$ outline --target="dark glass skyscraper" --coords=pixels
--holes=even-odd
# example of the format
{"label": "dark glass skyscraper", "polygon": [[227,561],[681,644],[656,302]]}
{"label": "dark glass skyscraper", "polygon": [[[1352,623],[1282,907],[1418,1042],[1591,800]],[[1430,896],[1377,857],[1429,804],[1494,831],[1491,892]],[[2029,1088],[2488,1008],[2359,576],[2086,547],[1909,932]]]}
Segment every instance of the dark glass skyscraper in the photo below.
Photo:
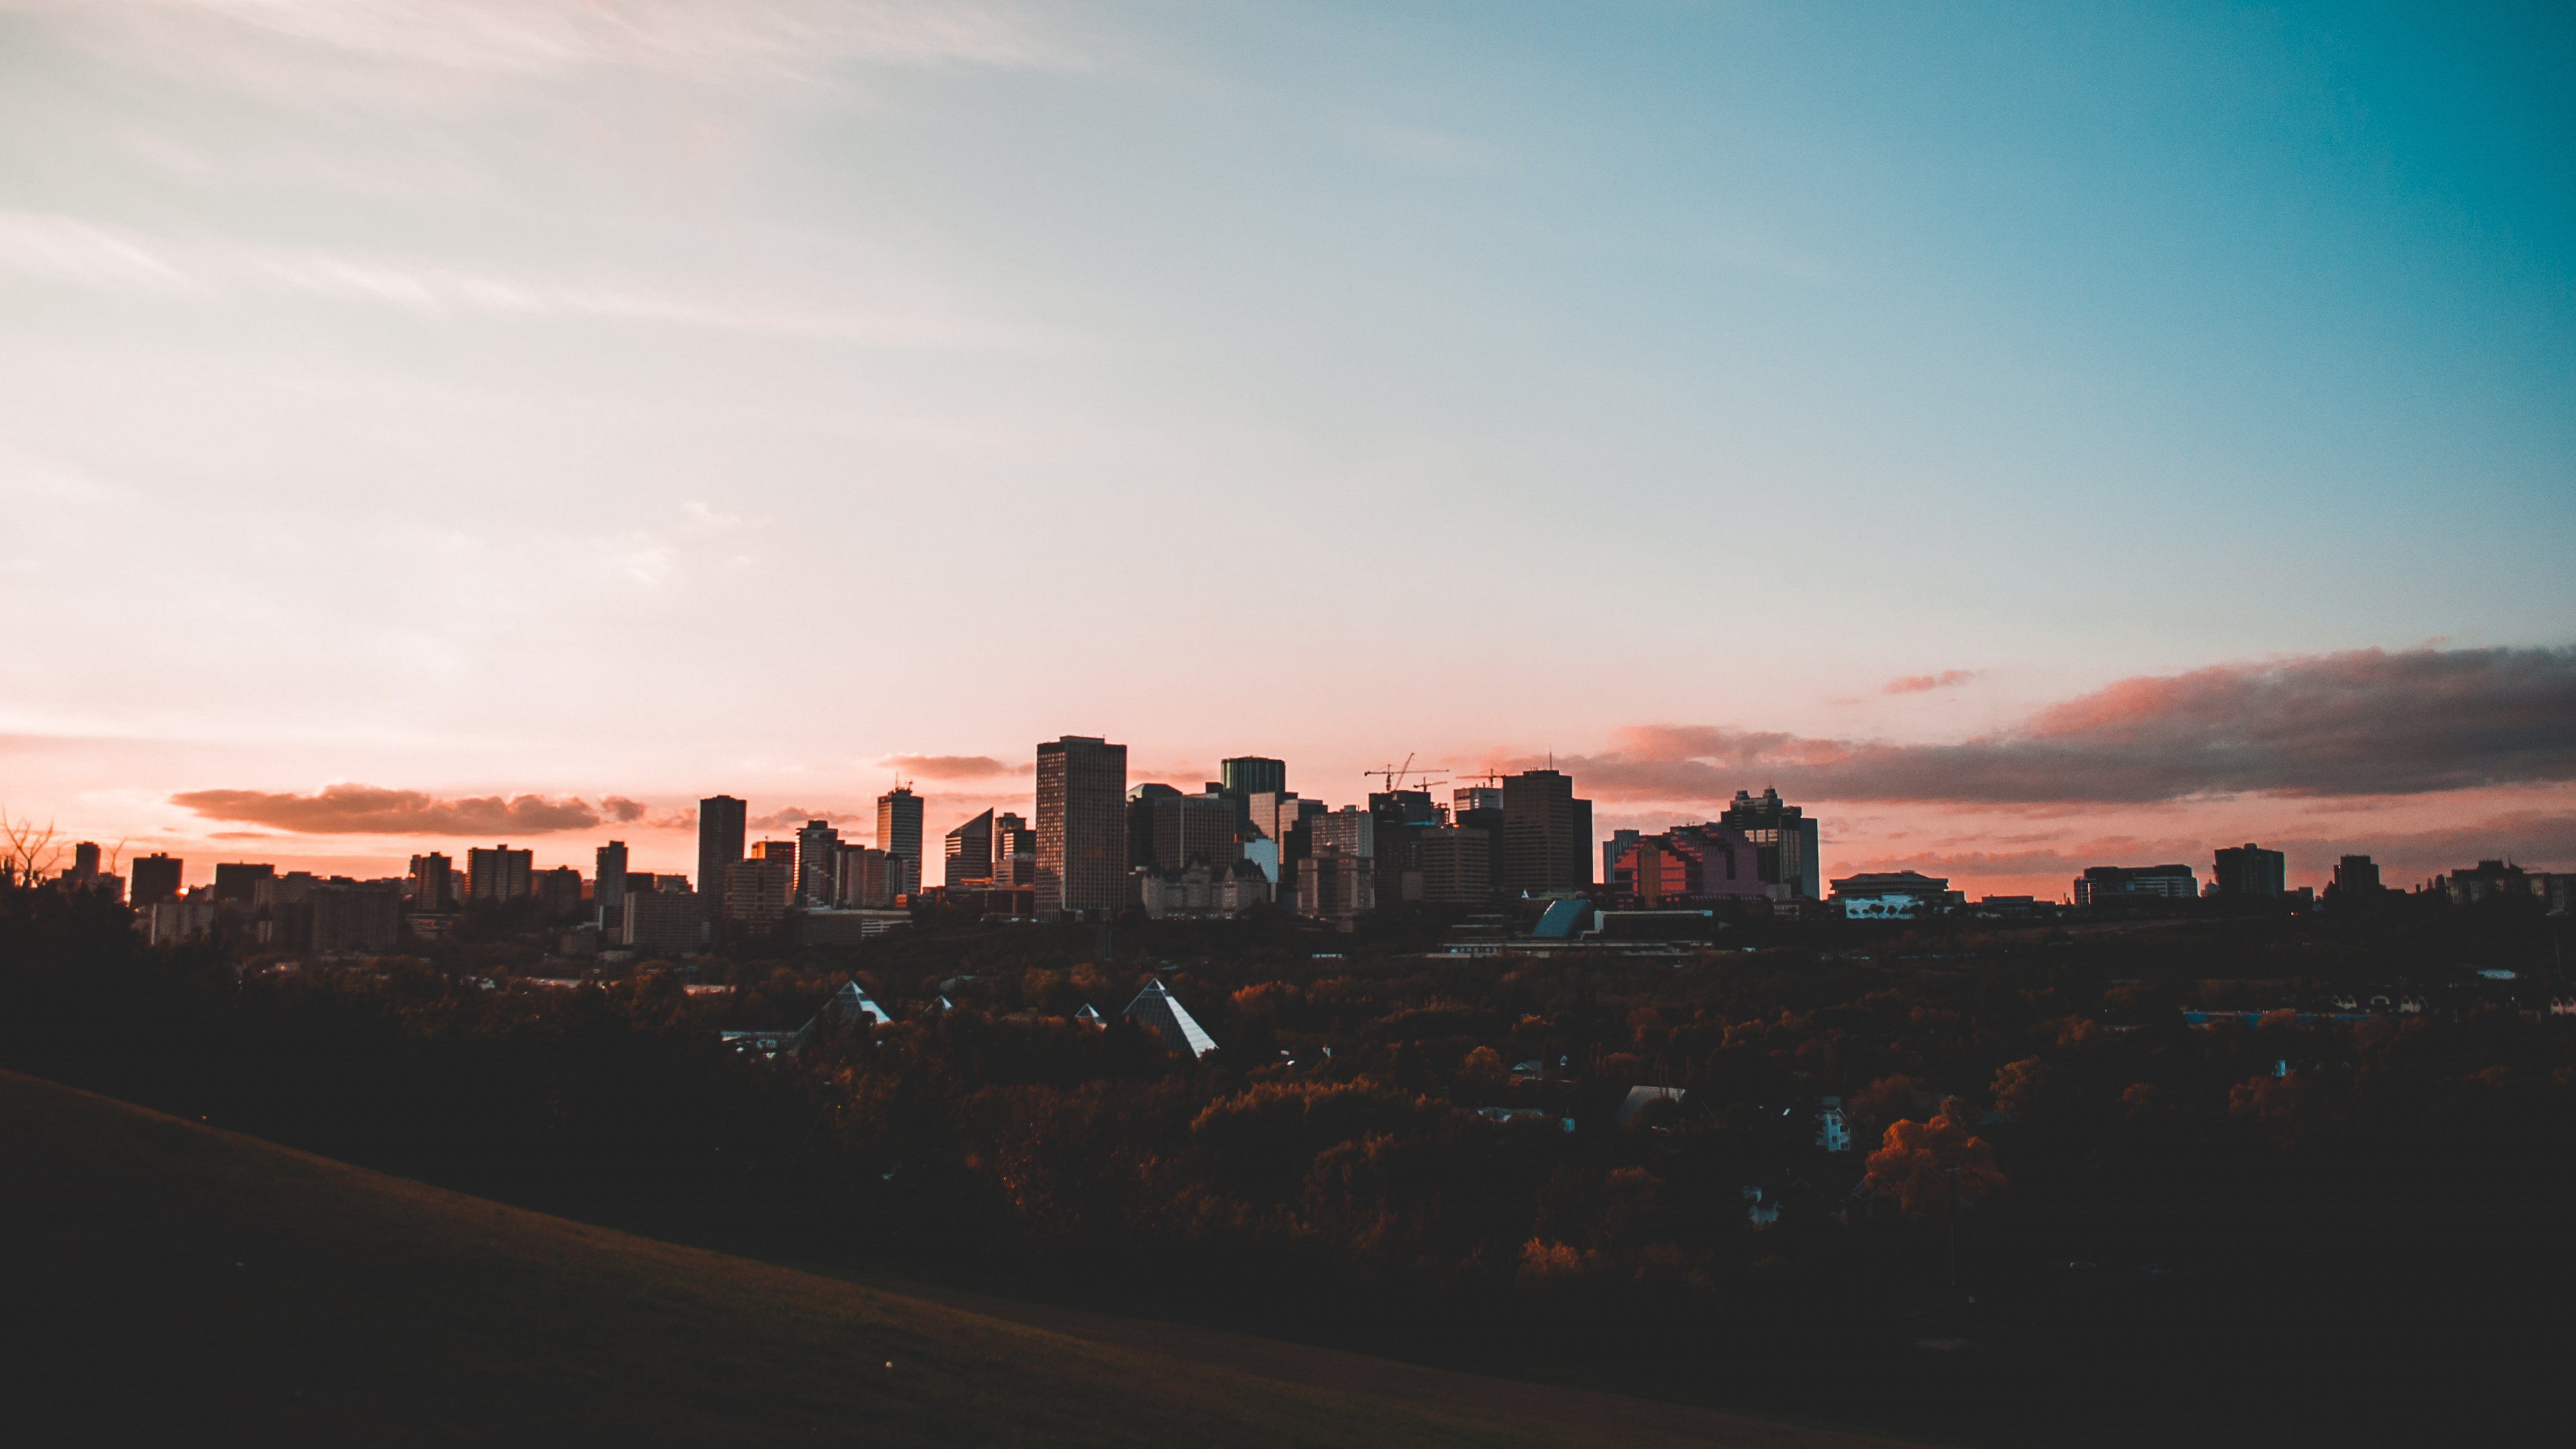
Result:
{"label": "dark glass skyscraper", "polygon": [[960,888],[965,882],[990,880],[994,874],[994,812],[989,809],[952,830],[945,837],[943,884],[950,889]]}
{"label": "dark glass skyscraper", "polygon": [[[694,886],[712,902],[722,902],[726,888],[725,869],[744,858],[747,812],[744,800],[721,795],[700,801],[698,824],[698,872]],[[711,909],[712,929],[722,932],[722,913]]]}
{"label": "dark glass skyscraper", "polygon": [[1116,910],[1126,898],[1127,836],[1125,813],[1126,747],[1097,737],[1066,737],[1036,746],[1036,855],[1035,910],[1041,920],[1088,912]]}
{"label": "dark glass skyscraper", "polygon": [[1503,777],[1505,829],[1504,888],[1513,892],[1570,890],[1593,883],[1594,850],[1591,801],[1574,798],[1572,778],[1549,768]]}

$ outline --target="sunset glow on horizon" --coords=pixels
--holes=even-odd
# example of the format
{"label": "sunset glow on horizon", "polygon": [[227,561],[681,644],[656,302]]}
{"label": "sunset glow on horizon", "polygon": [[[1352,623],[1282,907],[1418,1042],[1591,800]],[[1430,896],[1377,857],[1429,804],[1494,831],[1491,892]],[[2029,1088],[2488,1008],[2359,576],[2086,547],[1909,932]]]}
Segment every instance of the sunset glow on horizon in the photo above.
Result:
{"label": "sunset glow on horizon", "polygon": [[877,794],[913,782],[934,837],[982,808],[1029,810],[1033,745],[1069,733],[1126,743],[1130,778],[1196,789],[1232,754],[1286,759],[1290,789],[1342,806],[1405,759],[1441,781],[1556,762],[1607,834],[1711,819],[1735,791],[1773,787],[1821,821],[1825,875],[1916,868],[1968,892],[2059,896],[2087,864],[2190,863],[2249,840],[2287,852],[2294,887],[2363,852],[2404,885],[2486,857],[2576,868],[2576,194],[2563,17],[2199,6],[1941,15],[1783,8],[1007,5],[0,0],[0,571],[20,609],[0,711],[0,808],[74,838],[186,857],[189,886],[227,859],[366,876],[501,841],[580,869],[613,837],[639,870],[694,871],[697,799],[747,798],[755,840],[821,817],[872,840]]}

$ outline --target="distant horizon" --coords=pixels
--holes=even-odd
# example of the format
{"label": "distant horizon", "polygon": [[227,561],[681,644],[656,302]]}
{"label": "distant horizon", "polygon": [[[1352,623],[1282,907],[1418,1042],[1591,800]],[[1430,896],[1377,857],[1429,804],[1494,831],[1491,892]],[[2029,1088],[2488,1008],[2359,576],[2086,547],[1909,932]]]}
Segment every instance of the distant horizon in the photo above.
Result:
{"label": "distant horizon", "polygon": [[[2040,712],[2019,729],[1949,742],[1904,745],[1717,730],[1628,729],[1595,754],[1555,752],[1553,762],[1595,806],[1596,836],[1713,820],[1734,792],[1774,789],[1819,821],[1824,878],[1913,868],[1972,893],[2059,897],[2084,866],[2185,862],[2203,874],[2215,849],[2252,842],[2288,854],[2291,884],[2323,885],[2341,854],[2369,854],[2396,885],[2490,858],[2559,869],[2576,860],[2576,752],[2567,738],[2576,710],[2576,648],[2551,649],[2371,651],[2131,680]],[[991,754],[886,757],[887,786],[874,792],[815,789],[765,796],[749,789],[582,791],[515,786],[442,794],[354,780],[283,789],[216,788],[172,791],[158,813],[173,824],[127,837],[127,856],[161,850],[210,868],[215,858],[272,860],[283,868],[398,874],[410,855],[507,843],[590,874],[597,845],[624,839],[632,869],[693,873],[695,805],[717,793],[747,800],[751,838],[786,838],[811,818],[872,837],[875,797],[905,782],[923,799],[927,839],[989,808],[1033,813],[1032,764]],[[1410,762],[1443,804],[1468,779],[1546,766],[1548,753],[1495,753]],[[1150,766],[1130,769],[1128,786],[1159,781],[1191,792],[1219,776],[1221,755],[1193,764],[1110,732]],[[1336,790],[1284,754],[1292,791],[1332,806],[1363,803],[1383,780]],[[1848,794],[1853,783],[1914,798]]]}
{"label": "distant horizon", "polygon": [[[1029,744],[1070,731],[1129,742],[1133,780],[1198,785],[1228,753],[1285,758],[1299,793],[1345,804],[1406,753],[1457,770],[1561,762],[1610,832],[1707,818],[1735,790],[1774,786],[1819,817],[1828,872],[1917,868],[1977,893],[2056,895],[2084,863],[2201,860],[2219,844],[2279,844],[2304,883],[2359,850],[2409,881],[2486,856],[2576,865],[2576,90],[2576,18],[2562,10],[2269,6],[1414,5],[853,0],[0,0],[0,576],[16,606],[0,723],[0,808],[108,842],[379,869],[421,844],[632,836],[640,865],[692,866],[663,820],[717,788],[778,811],[850,816],[911,769],[936,827],[1021,794]],[[352,833],[310,804],[333,785],[419,797],[395,833]],[[525,798],[530,813],[455,814],[453,801]]]}

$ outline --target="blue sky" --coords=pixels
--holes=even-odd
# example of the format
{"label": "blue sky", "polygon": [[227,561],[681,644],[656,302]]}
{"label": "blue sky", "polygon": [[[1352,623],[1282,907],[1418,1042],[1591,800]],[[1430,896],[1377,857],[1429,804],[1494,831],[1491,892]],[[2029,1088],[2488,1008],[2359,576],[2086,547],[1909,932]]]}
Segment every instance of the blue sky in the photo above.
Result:
{"label": "blue sky", "polygon": [[[2576,22],[2548,7],[980,6],[104,0],[0,5],[0,503],[0,581],[36,606],[0,735],[119,743],[17,775],[48,812],[185,838],[177,789],[386,787],[864,801],[899,753],[1019,755],[1066,730],[1128,738],[1141,770],[1196,771],[1227,752],[1284,754],[1337,801],[1384,755],[1458,762],[1596,749],[1634,725],[1710,726],[1924,743],[1963,738],[2128,676],[2371,647],[2564,645],[2576,614],[2576,327],[2570,327]],[[1887,679],[1948,670],[1959,686],[1887,695]]]}

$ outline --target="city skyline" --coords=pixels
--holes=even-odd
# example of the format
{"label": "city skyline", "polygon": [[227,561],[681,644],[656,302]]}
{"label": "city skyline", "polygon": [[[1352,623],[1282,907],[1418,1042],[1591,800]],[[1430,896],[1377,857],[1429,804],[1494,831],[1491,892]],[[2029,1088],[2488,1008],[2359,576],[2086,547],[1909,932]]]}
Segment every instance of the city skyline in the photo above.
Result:
{"label": "city skyline", "polygon": [[[2576,865],[2576,577],[2561,557],[2576,524],[2576,208],[2563,15],[2312,6],[1995,7],[1952,17],[1828,7],[1222,7],[646,3],[16,1],[0,23],[0,575],[29,606],[0,705],[0,809],[128,849],[375,874],[503,841],[576,868],[613,837],[646,869],[697,874],[685,814],[722,791],[780,836],[817,817],[864,835],[876,796],[918,780],[927,841],[987,807],[1030,814],[1029,745],[1074,731],[1132,744],[1131,778],[1195,790],[1233,757],[1282,758],[1309,797],[1350,805],[1407,752],[1452,771],[1565,767],[1610,834],[1712,820],[1736,791],[1775,787],[1820,820],[1823,873],[1917,869],[1979,892],[2057,893],[2080,867],[2276,842],[2306,885],[2358,850],[2410,881],[2482,856]],[[887,626],[851,637],[755,626],[762,602],[861,579]]]}
{"label": "city skyline", "polygon": [[[2421,650],[2136,681],[2047,710],[2015,732],[1909,746],[1742,732],[1633,730],[1595,752],[1483,756],[1479,767],[1416,762],[1414,778],[1466,780],[1558,764],[1597,805],[1592,838],[1715,820],[1735,791],[1775,787],[1821,823],[1821,875],[1919,868],[1975,893],[2058,895],[2085,865],[2166,858],[2204,860],[2219,849],[2258,839],[2289,854],[2289,883],[2323,887],[2342,854],[2373,854],[2397,881],[2428,878],[2467,859],[2509,858],[2546,869],[2575,858],[2569,827],[2570,718],[2576,718],[2576,651]],[[263,858],[293,868],[368,874],[427,845],[462,853],[514,834],[574,866],[613,831],[628,842],[633,869],[702,876],[693,801],[596,792],[447,797],[371,788],[305,792],[178,792],[170,805],[210,826],[230,818],[262,829],[126,836],[129,857],[159,850],[199,860]],[[987,809],[1035,811],[1035,745],[1024,763],[993,756],[906,756],[894,762],[906,776],[956,785],[919,794],[922,819],[903,843],[913,850]],[[876,843],[885,793],[851,789],[733,807],[751,834],[783,837],[820,818]],[[1128,784],[1167,783],[1192,794],[1221,770],[1147,753],[1165,765],[1127,768]],[[1365,775],[1340,791],[1286,757],[1290,789],[1335,807],[1366,802]],[[1951,833],[1909,850],[1910,827],[1928,819]],[[1889,800],[1851,792],[1902,790],[1918,798]],[[2138,821],[2160,830],[2104,829]]]}

